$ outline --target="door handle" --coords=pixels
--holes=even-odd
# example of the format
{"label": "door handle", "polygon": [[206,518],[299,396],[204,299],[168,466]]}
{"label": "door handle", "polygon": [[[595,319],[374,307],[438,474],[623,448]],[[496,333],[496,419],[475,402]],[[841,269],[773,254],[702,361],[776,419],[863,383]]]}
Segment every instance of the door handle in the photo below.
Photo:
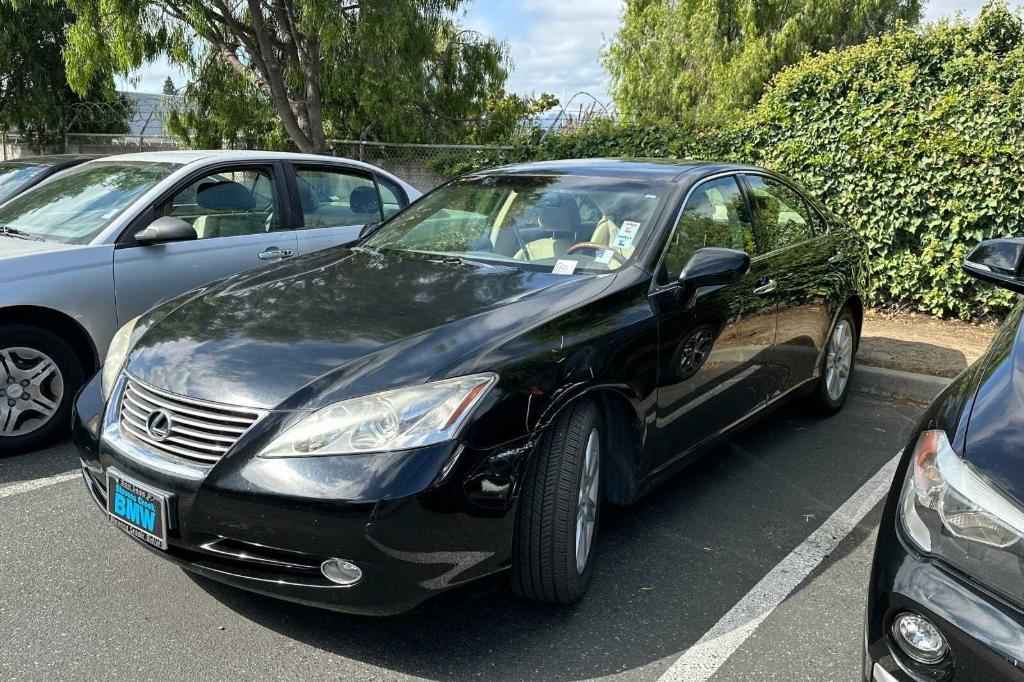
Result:
{"label": "door handle", "polygon": [[843,260],[843,255],[839,253],[836,253],[828,259],[829,264],[834,264],[839,262]]}
{"label": "door handle", "polygon": [[257,255],[260,260],[273,260],[287,258],[294,255],[294,251],[290,249],[280,249],[273,246]]}
{"label": "door handle", "polygon": [[777,289],[777,282],[773,279],[769,279],[763,284],[754,288],[753,293],[760,296],[766,295],[773,292]]}

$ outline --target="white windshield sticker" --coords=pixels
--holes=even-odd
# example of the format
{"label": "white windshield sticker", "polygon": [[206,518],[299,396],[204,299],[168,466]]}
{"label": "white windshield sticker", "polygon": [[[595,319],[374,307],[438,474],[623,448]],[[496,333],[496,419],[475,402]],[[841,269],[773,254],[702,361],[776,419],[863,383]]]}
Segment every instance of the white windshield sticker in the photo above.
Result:
{"label": "white windshield sticker", "polygon": [[637,235],[641,224],[634,221],[624,221],[616,236],[613,246],[623,248],[631,246]]}
{"label": "white windshield sticker", "polygon": [[598,251],[595,260],[599,263],[604,264],[608,264],[611,260],[615,252],[611,249],[603,249]]}
{"label": "white windshield sticker", "polygon": [[556,263],[552,270],[552,274],[566,275],[571,274],[574,272],[577,266],[577,261],[573,260],[560,260],[562,259],[556,261]]}

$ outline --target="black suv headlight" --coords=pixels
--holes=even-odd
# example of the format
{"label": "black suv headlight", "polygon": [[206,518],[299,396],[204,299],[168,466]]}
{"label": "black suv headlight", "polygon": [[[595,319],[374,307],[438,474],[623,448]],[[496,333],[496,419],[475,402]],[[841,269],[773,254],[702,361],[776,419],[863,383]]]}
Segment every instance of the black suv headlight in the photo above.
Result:
{"label": "black suv headlight", "polygon": [[1018,602],[1024,601],[1024,508],[1015,500],[1000,490],[953,449],[943,430],[928,430],[921,433],[916,443],[901,493],[899,517],[904,534],[922,553],[936,558],[973,577],[986,586]]}

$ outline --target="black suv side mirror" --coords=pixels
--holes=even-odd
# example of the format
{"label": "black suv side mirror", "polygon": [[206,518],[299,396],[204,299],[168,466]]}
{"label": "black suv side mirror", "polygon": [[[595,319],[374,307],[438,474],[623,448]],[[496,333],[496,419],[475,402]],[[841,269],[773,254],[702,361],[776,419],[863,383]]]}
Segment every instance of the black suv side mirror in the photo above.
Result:
{"label": "black suv side mirror", "polygon": [[179,218],[171,216],[163,216],[155,220],[144,229],[135,235],[136,242],[141,245],[152,245],[164,243],[194,240],[198,238],[195,228],[187,222]]}
{"label": "black suv side mirror", "polygon": [[1018,293],[1024,293],[1024,238],[1007,238],[983,241],[975,247],[963,264],[963,268],[966,273],[978,279]]}
{"label": "black suv side mirror", "polygon": [[746,252],[736,249],[712,247],[705,247],[694,252],[680,274],[679,280],[680,286],[696,288],[706,286],[727,285],[737,282],[748,272],[750,265],[750,257]]}

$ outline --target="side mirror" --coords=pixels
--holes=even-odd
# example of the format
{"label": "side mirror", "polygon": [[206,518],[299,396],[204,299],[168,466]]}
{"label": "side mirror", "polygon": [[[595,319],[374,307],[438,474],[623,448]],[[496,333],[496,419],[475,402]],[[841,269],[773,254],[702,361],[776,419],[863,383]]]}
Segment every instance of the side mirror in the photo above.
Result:
{"label": "side mirror", "polygon": [[193,226],[180,218],[169,216],[165,216],[156,219],[147,227],[135,235],[136,242],[141,245],[152,245],[164,243],[194,240],[198,238],[197,232]]}
{"label": "side mirror", "polygon": [[1024,293],[1024,238],[1008,238],[983,241],[977,245],[964,262],[963,268],[966,273],[978,279],[1018,293]]}
{"label": "side mirror", "polygon": [[361,240],[366,238],[373,234],[380,226],[382,224],[379,222],[372,222],[364,225],[360,230],[359,235],[359,239]]}
{"label": "side mirror", "polygon": [[748,272],[750,265],[750,256],[744,251],[727,248],[707,247],[696,250],[683,269],[679,277],[679,282],[681,286],[696,288],[707,286],[727,285],[737,282]]}

